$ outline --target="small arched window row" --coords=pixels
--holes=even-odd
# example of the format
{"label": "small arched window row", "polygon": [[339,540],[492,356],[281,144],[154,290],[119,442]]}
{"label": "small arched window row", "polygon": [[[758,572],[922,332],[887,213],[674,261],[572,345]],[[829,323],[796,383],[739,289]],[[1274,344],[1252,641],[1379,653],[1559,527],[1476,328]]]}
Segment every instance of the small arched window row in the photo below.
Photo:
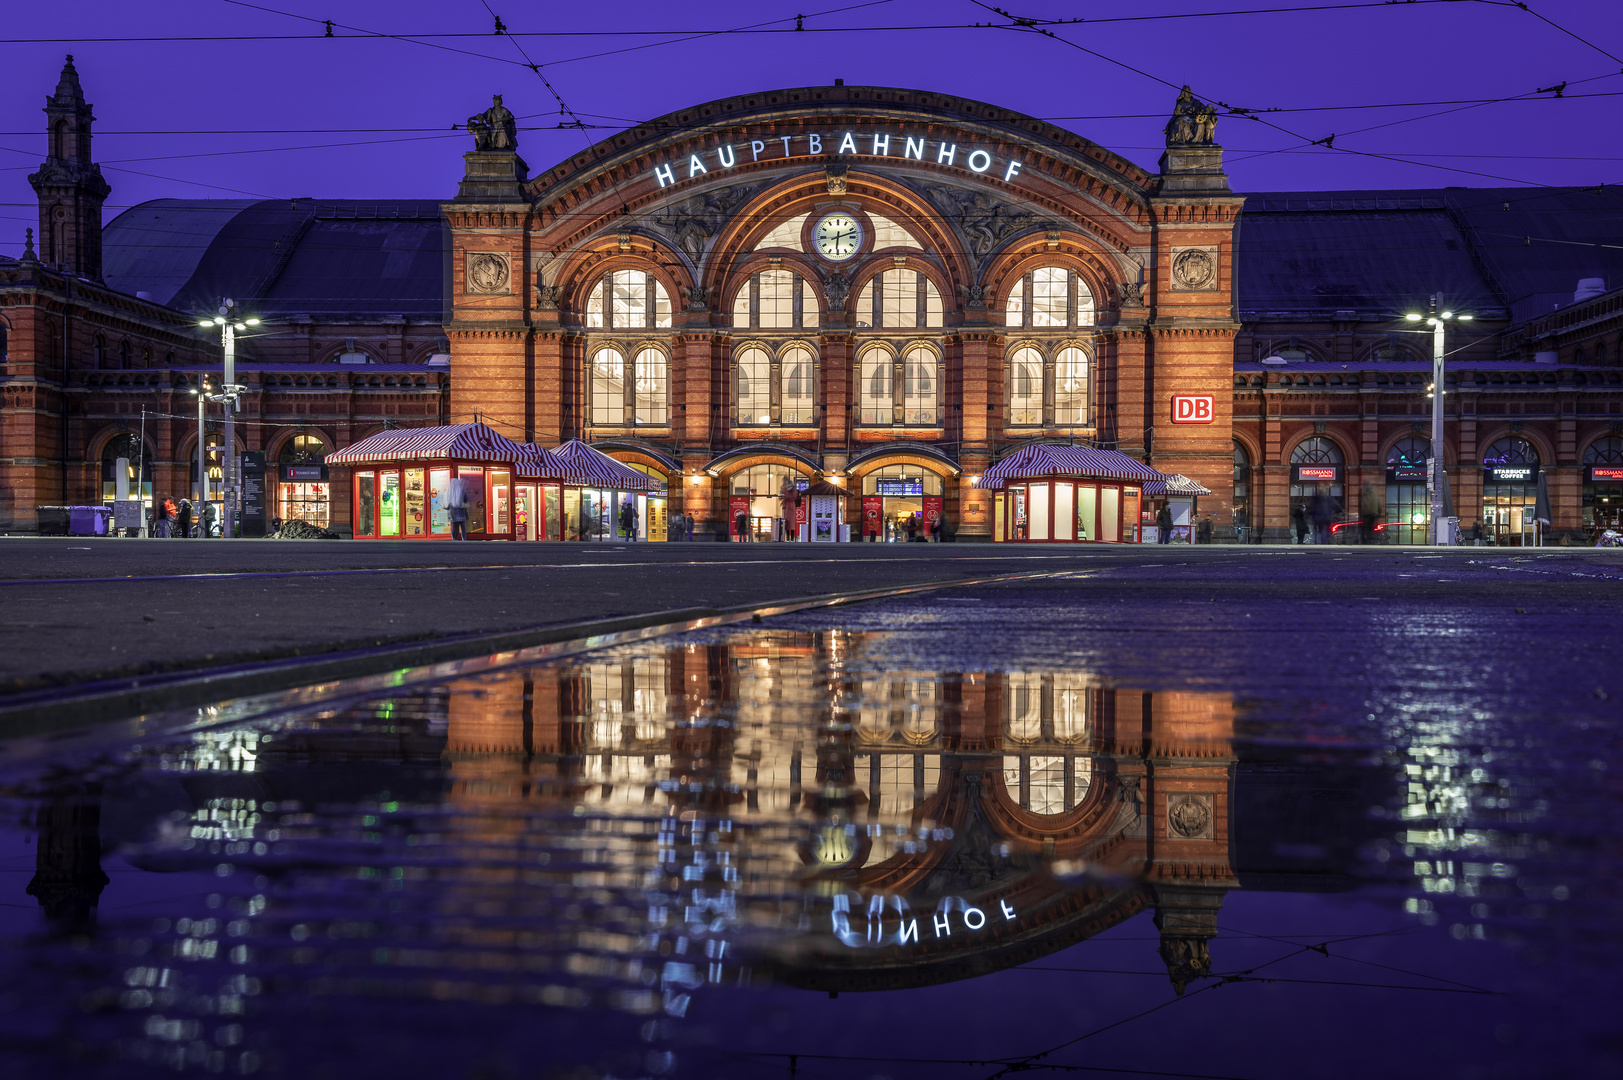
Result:
{"label": "small arched window row", "polygon": [[1095,298],[1085,282],[1075,272],[1063,267],[1039,267],[1025,274],[1012,286],[1005,308],[1005,327],[1012,328],[1061,330],[1092,326],[1095,322]]}
{"label": "small arched window row", "polygon": [[591,424],[611,427],[668,425],[669,357],[661,348],[646,344],[632,351],[613,346],[598,347],[588,360],[589,413]]}
{"label": "small arched window row", "polygon": [[736,349],[734,356],[734,424],[740,426],[794,425],[799,426],[814,424],[817,399],[818,366],[815,352],[806,344],[795,342],[780,346],[773,352],[762,344],[750,343]]}
{"label": "small arched window row", "polygon": [[858,360],[859,397],[859,423],[865,425],[935,426],[941,424],[943,369],[941,354],[925,344],[913,344],[897,352],[885,346],[873,346],[863,351]]}
{"label": "small arched window row", "polygon": [[1584,464],[1614,464],[1623,463],[1623,437],[1612,435],[1597,439],[1585,449],[1583,457]]}
{"label": "small arched window row", "polygon": [[858,329],[898,329],[939,328],[944,325],[944,312],[941,294],[934,282],[921,271],[902,268],[895,268],[880,272],[863,285],[850,316]]}
{"label": "small arched window row", "polygon": [[773,269],[752,274],[735,297],[733,308],[733,326],[738,329],[778,330],[815,329],[821,324],[816,290],[800,275],[792,271]]}
{"label": "small arched window row", "polygon": [[1091,356],[1076,345],[1068,345],[1046,352],[1030,345],[1021,345],[1010,352],[1008,363],[1008,423],[1012,426],[1051,426],[1068,427],[1091,426],[1093,422]]}
{"label": "small arched window row", "polygon": [[588,328],[611,330],[666,329],[672,327],[672,309],[668,292],[652,273],[639,270],[617,270],[603,275],[589,295],[586,307],[586,324]]}

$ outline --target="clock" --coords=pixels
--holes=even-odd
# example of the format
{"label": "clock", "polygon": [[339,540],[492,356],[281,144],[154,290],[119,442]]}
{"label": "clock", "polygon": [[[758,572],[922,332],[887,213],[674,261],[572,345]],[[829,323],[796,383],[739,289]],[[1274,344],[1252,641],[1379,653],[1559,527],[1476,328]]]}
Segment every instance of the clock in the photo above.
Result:
{"label": "clock", "polygon": [[860,250],[863,240],[863,228],[853,215],[843,212],[835,212],[827,215],[817,222],[812,233],[812,241],[818,254],[832,262],[842,262],[853,258]]}

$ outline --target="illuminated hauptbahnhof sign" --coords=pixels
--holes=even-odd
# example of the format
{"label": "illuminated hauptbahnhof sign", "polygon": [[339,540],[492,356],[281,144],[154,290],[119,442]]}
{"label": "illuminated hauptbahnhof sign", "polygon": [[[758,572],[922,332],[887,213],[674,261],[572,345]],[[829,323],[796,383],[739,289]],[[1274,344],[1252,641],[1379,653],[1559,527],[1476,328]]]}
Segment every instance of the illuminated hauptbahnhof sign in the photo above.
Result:
{"label": "illuminated hauptbahnhof sign", "polygon": [[685,163],[675,162],[654,167],[653,176],[661,187],[708,174],[713,170],[723,171],[735,168],[746,152],[751,163],[775,157],[792,158],[797,147],[806,156],[826,155],[835,161],[848,157],[891,158],[893,141],[897,157],[949,168],[959,166],[975,174],[989,174],[998,164],[1003,182],[1009,182],[1019,175],[1025,163],[1016,159],[997,159],[989,149],[965,147],[961,153],[959,142],[883,132],[843,132],[838,135],[817,133],[786,135],[771,134],[738,143],[727,143],[710,150],[689,152]]}

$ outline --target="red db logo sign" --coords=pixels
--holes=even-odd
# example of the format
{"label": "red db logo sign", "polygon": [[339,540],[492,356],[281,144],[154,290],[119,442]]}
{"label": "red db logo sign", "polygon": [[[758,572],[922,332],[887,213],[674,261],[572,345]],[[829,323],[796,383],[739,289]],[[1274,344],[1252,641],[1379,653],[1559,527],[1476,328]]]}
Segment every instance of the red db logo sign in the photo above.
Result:
{"label": "red db logo sign", "polygon": [[1214,397],[1210,395],[1173,395],[1171,399],[1171,422],[1175,424],[1208,424],[1214,422]]}

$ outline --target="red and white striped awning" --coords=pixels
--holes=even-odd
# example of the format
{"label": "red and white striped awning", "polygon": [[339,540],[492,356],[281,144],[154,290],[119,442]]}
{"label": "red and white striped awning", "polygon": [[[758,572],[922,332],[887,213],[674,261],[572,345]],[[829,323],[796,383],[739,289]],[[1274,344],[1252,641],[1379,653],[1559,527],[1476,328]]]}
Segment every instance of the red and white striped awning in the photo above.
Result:
{"label": "red and white striped awning", "polygon": [[382,462],[435,459],[502,462],[513,462],[521,455],[520,445],[482,423],[466,424],[385,431],[362,440],[326,457],[326,463],[343,465]]}
{"label": "red and white striped awning", "polygon": [[1199,483],[1181,474],[1169,474],[1165,480],[1147,482],[1143,486],[1143,493],[1148,496],[1159,496],[1164,495],[1187,496],[1209,495],[1213,492]]}
{"label": "red and white striped awning", "polygon": [[582,482],[588,485],[617,490],[642,491],[664,491],[664,484],[657,479],[618,461],[606,454],[576,439],[560,444],[553,453],[584,473],[586,479]]}
{"label": "red and white striped awning", "polygon": [[519,477],[529,479],[533,478],[562,481],[566,483],[577,484],[588,482],[590,478],[584,469],[553,452],[533,443],[519,444],[520,455],[515,464],[516,472]]}
{"label": "red and white striped awning", "polygon": [[1142,483],[1165,479],[1165,475],[1126,455],[1115,451],[1070,445],[1033,444],[1020,448],[987,469],[974,485],[983,488],[999,488],[1008,481],[1049,476],[1060,476]]}

